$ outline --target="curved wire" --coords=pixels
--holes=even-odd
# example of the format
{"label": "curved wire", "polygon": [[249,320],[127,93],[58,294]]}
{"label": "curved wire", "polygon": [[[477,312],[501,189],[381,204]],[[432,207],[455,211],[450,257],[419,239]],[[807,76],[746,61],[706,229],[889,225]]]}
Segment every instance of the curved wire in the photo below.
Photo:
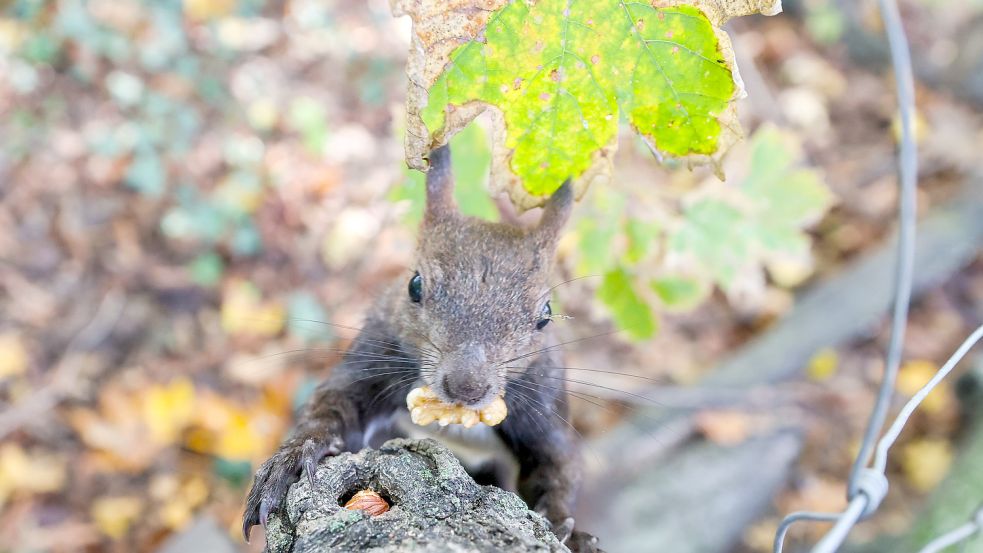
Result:
{"label": "curved wire", "polygon": [[879,499],[868,509],[872,499],[860,490],[862,475],[869,463],[887,417],[901,361],[903,344],[912,292],[916,228],[918,156],[914,132],[915,110],[914,79],[908,42],[895,0],[880,0],[879,4],[887,35],[894,69],[902,133],[898,156],[899,174],[899,234],[896,259],[891,329],[884,374],[877,398],[866,428],[860,450],[852,466],[848,486],[849,505],[844,512],[838,515],[804,512],[791,515],[782,521],[776,534],[774,552],[780,553],[784,539],[790,525],[799,520],[835,520],[835,524],[813,549],[813,553],[833,553],[840,547],[855,524],[879,505]]}
{"label": "curved wire", "polygon": [[886,356],[885,372],[874,408],[869,419],[860,450],[852,467],[849,482],[848,497],[852,498],[857,495],[857,479],[860,472],[870,461],[874,445],[885,423],[902,357],[902,349],[911,296],[915,247],[916,217],[916,194],[918,166],[917,147],[914,130],[915,116],[914,79],[909,46],[895,0],[880,0],[879,4],[889,44],[894,69],[902,133],[899,155],[900,198],[899,219],[900,224],[891,333]]}
{"label": "curved wire", "polygon": [[902,408],[892,425],[878,443],[875,459],[874,468],[883,473],[886,469],[888,451],[897,439],[911,415],[928,394],[950,373],[972,347],[976,345],[983,337],[983,325],[981,325],[964,341],[953,355],[943,366]]}
{"label": "curved wire", "polygon": [[974,514],[974,519],[936,538],[924,546],[918,553],[938,553],[971,537],[977,533],[983,532],[983,506]]}
{"label": "curved wire", "polygon": [[783,518],[776,532],[773,547],[773,553],[781,553],[787,533],[791,526],[795,523],[801,521],[832,522],[840,518],[841,513],[821,513],[815,512],[799,511],[790,514]]}

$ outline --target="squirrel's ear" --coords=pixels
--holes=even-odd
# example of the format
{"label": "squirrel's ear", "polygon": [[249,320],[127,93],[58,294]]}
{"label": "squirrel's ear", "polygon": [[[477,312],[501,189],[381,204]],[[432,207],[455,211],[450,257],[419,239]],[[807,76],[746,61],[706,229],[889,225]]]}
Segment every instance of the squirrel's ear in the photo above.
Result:
{"label": "squirrel's ear", "polygon": [[453,196],[454,182],[452,172],[450,150],[449,145],[444,145],[431,151],[428,159],[430,167],[426,175],[426,217],[440,217],[454,210],[455,206]]}
{"label": "squirrel's ear", "polygon": [[535,231],[538,239],[552,242],[556,240],[572,211],[574,201],[573,194],[573,187],[571,182],[568,178],[553,194],[546,202],[541,219]]}

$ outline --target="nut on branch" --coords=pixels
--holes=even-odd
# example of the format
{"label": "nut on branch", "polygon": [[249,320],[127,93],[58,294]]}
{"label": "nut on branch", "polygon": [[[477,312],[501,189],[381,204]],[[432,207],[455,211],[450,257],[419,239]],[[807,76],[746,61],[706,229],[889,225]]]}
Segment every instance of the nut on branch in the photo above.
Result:
{"label": "nut on branch", "polygon": [[357,492],[345,503],[344,508],[351,510],[359,510],[364,512],[370,516],[377,516],[387,512],[390,508],[389,503],[378,493],[370,489],[365,489]]}

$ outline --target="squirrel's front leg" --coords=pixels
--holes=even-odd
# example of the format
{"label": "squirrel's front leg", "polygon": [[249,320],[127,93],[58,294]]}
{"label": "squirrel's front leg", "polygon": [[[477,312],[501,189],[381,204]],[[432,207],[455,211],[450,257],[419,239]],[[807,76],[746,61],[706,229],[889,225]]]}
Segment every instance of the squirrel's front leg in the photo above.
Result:
{"label": "squirrel's front leg", "polygon": [[566,390],[556,385],[563,381],[541,376],[536,367],[530,367],[527,373],[506,388],[506,400],[509,414],[499,428],[499,432],[519,463],[518,492],[526,503],[549,520],[558,539],[575,552],[599,552],[596,536],[574,530],[573,508],[580,479],[579,452],[568,427],[568,416],[565,404],[560,399]]}
{"label": "squirrel's front leg", "polygon": [[276,453],[258,469],[247,498],[243,521],[243,533],[248,542],[250,528],[257,524],[266,524],[268,515],[280,507],[290,486],[304,472],[313,480],[317,465],[323,457],[360,449],[364,446],[363,433],[371,419],[389,414],[401,403],[406,392],[401,389],[410,387],[419,366],[392,340],[375,337],[382,335],[376,328],[373,333],[362,332],[341,364],[334,369],[330,378],[319,386],[300,415],[295,428]]}
{"label": "squirrel's front leg", "polygon": [[315,393],[304,410],[295,429],[271,458],[261,465],[255,476],[253,484],[247,498],[243,521],[244,538],[248,541],[251,528],[257,524],[266,525],[269,514],[279,508],[291,484],[297,480],[302,470],[313,480],[317,463],[325,456],[338,454],[345,450],[347,445],[356,441],[354,435],[361,432],[361,414],[351,390],[328,388],[329,382],[325,382]]}

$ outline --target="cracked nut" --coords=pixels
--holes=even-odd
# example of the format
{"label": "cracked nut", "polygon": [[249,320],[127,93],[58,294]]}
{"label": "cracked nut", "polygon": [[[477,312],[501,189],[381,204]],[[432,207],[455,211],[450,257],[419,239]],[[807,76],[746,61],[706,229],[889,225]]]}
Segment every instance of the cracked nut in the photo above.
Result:
{"label": "cracked nut", "polygon": [[359,491],[350,499],[345,503],[344,508],[351,510],[360,510],[371,516],[378,516],[388,511],[390,507],[386,500],[373,490],[366,489]]}
{"label": "cracked nut", "polygon": [[433,392],[429,386],[423,386],[410,391],[407,396],[407,406],[409,410],[412,422],[418,425],[425,426],[435,421],[441,426],[446,426],[450,424],[460,424],[468,428],[475,426],[478,422],[491,426],[497,425],[504,420],[507,414],[507,407],[503,397],[499,396],[488,405],[480,409],[472,409],[459,405],[449,405],[442,402]]}

